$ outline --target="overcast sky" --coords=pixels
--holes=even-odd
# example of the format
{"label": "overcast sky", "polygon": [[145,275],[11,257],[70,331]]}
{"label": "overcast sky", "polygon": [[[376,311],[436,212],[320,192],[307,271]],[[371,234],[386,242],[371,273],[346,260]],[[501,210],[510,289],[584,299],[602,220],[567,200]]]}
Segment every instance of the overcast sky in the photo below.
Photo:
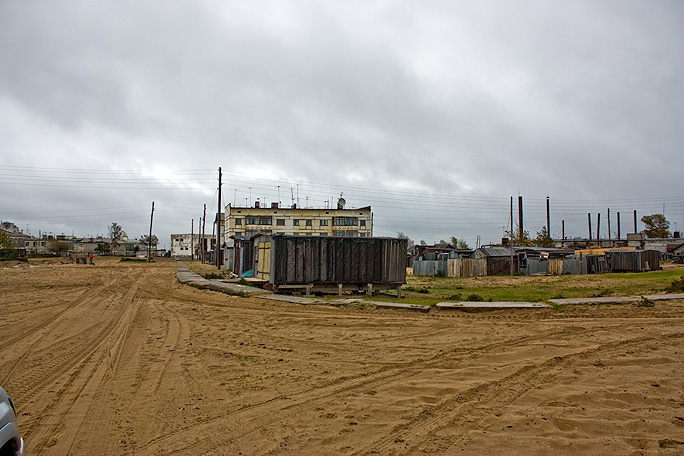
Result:
{"label": "overcast sky", "polygon": [[[288,207],[298,196],[300,206],[324,207],[343,192],[349,207],[372,206],[375,236],[393,236],[400,231],[429,243],[454,236],[471,244],[497,242],[510,224],[510,197],[521,195],[524,199],[524,226],[533,236],[546,222],[546,195],[551,199],[551,234],[560,238],[563,219],[566,237],[588,236],[587,213],[601,214],[602,237],[607,237],[606,211],[622,213],[622,234],[633,231],[633,209],[640,216],[664,211],[674,230],[684,227],[684,1],[515,1],[339,1],[34,1],[0,0],[0,217],[35,235],[45,231],[80,236],[103,234],[114,220],[133,238],[148,232],[151,203],[155,201],[154,232],[168,249],[170,233],[190,233],[191,219],[197,224],[206,203],[210,221],[216,212],[218,167],[223,167],[223,201],[242,205],[279,200]],[[613,217],[612,236],[618,231]]]}

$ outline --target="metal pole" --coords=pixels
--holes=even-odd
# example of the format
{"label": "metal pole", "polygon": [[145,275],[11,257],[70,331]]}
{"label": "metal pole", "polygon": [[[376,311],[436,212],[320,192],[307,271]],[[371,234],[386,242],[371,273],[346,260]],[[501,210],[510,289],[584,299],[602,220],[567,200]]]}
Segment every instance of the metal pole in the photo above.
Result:
{"label": "metal pole", "polygon": [[620,212],[617,212],[617,239],[620,240],[621,238],[621,227],[620,216]]}
{"label": "metal pole", "polygon": [[519,229],[518,227],[519,240],[522,240],[523,236],[523,201],[522,196],[519,196],[518,199],[519,221]]}
{"label": "metal pole", "polygon": [[637,228],[637,210],[634,210],[634,232],[635,234],[638,233]]}
{"label": "metal pole", "polygon": [[591,219],[591,215],[592,214],[588,213],[588,223],[589,239],[591,242],[592,238],[592,234]]}
{"label": "metal pole", "polygon": [[547,194],[546,201],[546,206],[547,226],[547,234],[549,238],[551,238],[550,223],[550,208],[549,197]]}
{"label": "metal pole", "polygon": [[[217,269],[221,270],[221,264],[220,253],[222,249],[220,244],[221,238],[221,191],[222,179],[221,166],[218,169],[219,174],[218,179],[218,203],[217,228],[217,235],[215,251],[216,253],[216,263]],[[250,189],[250,197],[251,195],[251,187]]]}
{"label": "metal pole", "polygon": [[151,255],[152,235],[153,214],[154,212],[154,200],[152,203],[152,209],[151,213],[150,226],[148,242],[148,263],[151,262]]}
{"label": "metal pole", "polygon": [[205,233],[206,211],[206,204],[204,204],[203,208],[202,227],[201,231],[202,235],[201,248],[202,246],[202,258],[201,260],[203,264],[205,261],[205,249],[206,251],[204,237],[205,237]]}

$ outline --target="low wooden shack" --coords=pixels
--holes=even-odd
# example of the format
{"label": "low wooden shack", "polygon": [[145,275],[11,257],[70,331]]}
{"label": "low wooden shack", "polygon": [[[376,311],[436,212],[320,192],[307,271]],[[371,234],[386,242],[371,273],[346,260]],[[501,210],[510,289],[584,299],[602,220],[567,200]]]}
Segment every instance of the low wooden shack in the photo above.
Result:
{"label": "low wooden shack", "polygon": [[335,292],[364,290],[371,295],[374,290],[396,288],[400,293],[401,285],[406,283],[407,239],[385,238],[328,237],[324,236],[258,235],[253,240],[255,249],[254,264],[255,277],[266,280],[275,291],[305,289],[307,293],[314,291]]}
{"label": "low wooden shack", "polygon": [[656,270],[660,270],[660,252],[656,250],[610,250],[605,253],[607,262],[612,272],[640,272]]}
{"label": "low wooden shack", "polygon": [[512,247],[508,246],[482,246],[473,253],[472,258],[477,259],[486,259],[486,275],[490,276],[495,275],[508,275],[511,271],[511,262],[513,266],[513,272],[516,273],[520,271],[520,267],[518,255]]}

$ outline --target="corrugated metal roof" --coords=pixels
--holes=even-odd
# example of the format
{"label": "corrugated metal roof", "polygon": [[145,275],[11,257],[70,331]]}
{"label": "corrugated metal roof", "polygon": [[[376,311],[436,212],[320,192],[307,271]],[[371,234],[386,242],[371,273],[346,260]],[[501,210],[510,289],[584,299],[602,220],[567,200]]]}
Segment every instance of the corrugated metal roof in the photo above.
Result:
{"label": "corrugated metal roof", "polygon": [[511,250],[509,247],[497,246],[483,246],[478,249],[484,256],[489,257],[511,257]]}

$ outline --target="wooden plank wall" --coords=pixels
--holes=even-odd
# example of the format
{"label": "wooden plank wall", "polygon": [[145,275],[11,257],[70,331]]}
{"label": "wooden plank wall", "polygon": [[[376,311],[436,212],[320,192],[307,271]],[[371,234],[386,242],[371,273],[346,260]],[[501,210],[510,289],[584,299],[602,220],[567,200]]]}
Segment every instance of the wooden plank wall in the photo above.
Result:
{"label": "wooden plank wall", "polygon": [[406,239],[372,238],[353,238],[273,236],[271,246],[272,254],[270,281],[276,284],[291,284],[324,283],[332,284],[345,283],[365,284],[370,283],[406,283]]}

